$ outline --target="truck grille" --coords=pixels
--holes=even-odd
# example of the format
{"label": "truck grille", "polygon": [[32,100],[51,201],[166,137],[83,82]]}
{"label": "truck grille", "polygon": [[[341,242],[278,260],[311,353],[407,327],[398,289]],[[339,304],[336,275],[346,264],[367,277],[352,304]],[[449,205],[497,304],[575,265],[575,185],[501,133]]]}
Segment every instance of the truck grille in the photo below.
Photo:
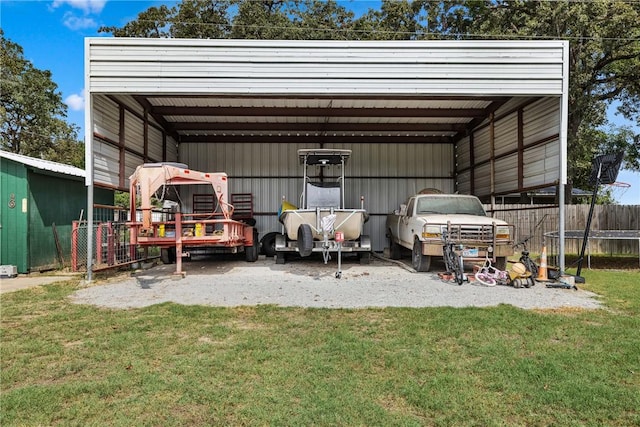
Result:
{"label": "truck grille", "polygon": [[[448,227],[443,225],[443,230],[448,229],[450,238],[455,241],[466,242],[475,242],[490,243],[494,242],[494,227],[491,225],[451,225]],[[507,239],[498,239],[502,241]]]}

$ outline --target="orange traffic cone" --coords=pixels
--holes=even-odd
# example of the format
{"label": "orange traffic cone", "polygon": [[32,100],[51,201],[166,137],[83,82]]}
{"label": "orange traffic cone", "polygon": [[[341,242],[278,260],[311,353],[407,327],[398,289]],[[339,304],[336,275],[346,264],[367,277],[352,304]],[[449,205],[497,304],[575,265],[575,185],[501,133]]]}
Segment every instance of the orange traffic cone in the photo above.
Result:
{"label": "orange traffic cone", "polygon": [[542,251],[540,259],[540,264],[538,270],[538,276],[536,280],[539,281],[549,281],[548,277],[547,268],[547,252],[546,245],[543,244]]}

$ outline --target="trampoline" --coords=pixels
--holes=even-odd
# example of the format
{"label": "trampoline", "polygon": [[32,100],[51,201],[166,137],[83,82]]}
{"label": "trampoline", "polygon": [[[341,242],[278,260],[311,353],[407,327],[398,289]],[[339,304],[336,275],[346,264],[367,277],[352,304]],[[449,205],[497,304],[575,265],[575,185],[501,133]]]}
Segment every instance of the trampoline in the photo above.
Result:
{"label": "trampoline", "polygon": [[[638,240],[639,260],[639,267],[640,265],[640,230],[593,230],[588,233],[587,244],[592,240]],[[585,230],[567,230],[565,233],[565,239],[580,240],[584,239]],[[559,232],[557,231],[544,233],[545,237],[550,238],[552,242],[559,241]],[[587,256],[587,264],[588,268],[591,268],[590,248],[588,245]],[[554,254],[555,252],[552,246],[551,250]]]}

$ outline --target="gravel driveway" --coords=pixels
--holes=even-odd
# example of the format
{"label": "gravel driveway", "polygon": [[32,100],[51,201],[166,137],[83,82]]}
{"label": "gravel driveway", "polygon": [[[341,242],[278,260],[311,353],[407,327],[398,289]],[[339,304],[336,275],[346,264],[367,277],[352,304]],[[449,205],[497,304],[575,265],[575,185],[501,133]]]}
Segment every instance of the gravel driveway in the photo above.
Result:
{"label": "gravel driveway", "polygon": [[411,268],[392,261],[374,257],[370,265],[359,265],[355,259],[344,258],[342,264],[342,278],[336,279],[337,264],[335,259],[325,266],[320,258],[293,260],[284,265],[278,265],[272,260],[261,256],[257,262],[249,263],[236,259],[209,259],[182,263],[186,278],[174,275],[175,265],[157,265],[148,269],[116,277],[103,282],[97,281],[75,293],[72,298],[75,303],[122,309],[148,306],[169,301],[180,304],[233,307],[266,304],[295,307],[326,307],[331,308],[473,306],[481,307],[507,304],[527,309],[544,309],[577,307],[587,309],[602,308],[595,294],[587,291],[548,288],[540,282],[535,287],[518,289],[507,286],[486,287],[472,282],[459,286],[455,283],[442,281],[435,272],[444,270],[441,265],[436,264],[433,273],[414,273]]}

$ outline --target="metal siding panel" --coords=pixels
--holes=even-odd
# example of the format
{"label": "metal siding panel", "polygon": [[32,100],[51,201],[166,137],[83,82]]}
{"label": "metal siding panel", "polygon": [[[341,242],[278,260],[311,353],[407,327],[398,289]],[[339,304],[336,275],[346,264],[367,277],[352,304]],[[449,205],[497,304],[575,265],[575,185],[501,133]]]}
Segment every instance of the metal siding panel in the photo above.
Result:
{"label": "metal siding panel", "polygon": [[125,111],[124,119],[125,121],[125,146],[128,148],[143,154],[144,146],[144,131],[143,122],[128,111]]}
{"label": "metal siding panel", "polygon": [[427,93],[431,95],[474,95],[483,96],[490,95],[560,95],[562,88],[561,80],[549,82],[527,79],[508,81],[500,81],[498,75],[493,79],[484,80],[471,78],[462,80],[443,79],[434,79],[427,81],[409,81],[388,79],[362,80],[355,86],[352,80],[313,80],[292,82],[288,80],[295,77],[286,76],[281,79],[254,79],[240,80],[193,78],[152,79],[146,76],[138,79],[130,77],[120,77],[116,80],[113,76],[92,78],[92,86],[96,92],[107,93],[125,92],[134,93],[181,93],[262,95],[266,94],[307,95],[402,95],[420,93]]}
{"label": "metal siding panel", "polygon": [[516,189],[518,180],[518,170],[517,166],[518,158],[517,153],[495,160],[495,192],[498,193],[510,191],[514,191]]}
{"label": "metal siding panel", "polygon": [[517,149],[518,135],[518,117],[517,113],[514,113],[496,122],[494,129],[495,140],[494,145],[495,155],[498,156],[512,150]]}
{"label": "metal siding panel", "polygon": [[471,166],[471,152],[470,139],[469,137],[465,137],[457,143],[456,152],[456,161],[458,169],[462,169],[467,168]]}
{"label": "metal siding panel", "polygon": [[304,144],[264,144],[256,143],[254,144],[181,144],[180,149],[181,161],[187,164],[194,169],[213,172],[214,171],[225,172],[232,176],[252,176],[261,177],[284,176],[302,176],[301,166],[298,161],[297,150],[301,148],[314,148]]}
{"label": "metal siding panel", "polygon": [[470,171],[466,171],[459,174],[457,178],[457,192],[461,194],[471,194],[471,175]]}
{"label": "metal siding panel", "polygon": [[144,163],[144,161],[142,157],[136,155],[129,152],[125,152],[125,160],[124,177],[126,189],[130,186],[129,177],[134,173],[136,168]]}
{"label": "metal siding panel", "polygon": [[486,127],[474,133],[474,159],[476,164],[488,160],[490,157],[490,136],[489,127]]}
{"label": "metal siding panel", "polygon": [[480,166],[476,168],[474,176],[475,180],[474,187],[475,191],[474,192],[475,195],[480,196],[489,195],[491,192],[490,167],[489,163]]}
{"label": "metal siding panel", "polygon": [[178,145],[174,138],[167,135],[166,140],[166,148],[167,152],[166,156],[166,160],[170,162],[178,162],[179,160],[179,152]]}
{"label": "metal siding panel", "polygon": [[438,145],[433,145],[434,149],[436,152],[437,156],[434,156],[434,159],[437,159],[435,167],[436,175],[443,176],[447,176],[452,178],[451,181],[453,184],[453,179],[455,172],[455,148],[453,144],[440,144]]}
{"label": "metal siding panel", "polygon": [[523,152],[524,167],[523,174],[523,185],[526,187],[544,184],[545,164],[544,155],[545,157],[545,146],[537,146]]}
{"label": "metal siding panel", "polygon": [[[144,109],[141,104],[132,97],[133,96],[114,95],[114,97],[119,102],[127,107],[132,111],[136,113],[140,116],[143,116],[144,112]],[[131,66],[130,62],[127,68]],[[136,72],[131,70],[130,72]],[[144,65],[148,66],[149,64]]]}
{"label": "metal siding panel", "polygon": [[560,126],[560,100],[557,98],[545,98],[525,108],[523,112],[523,122],[524,143],[525,145],[559,134]]}
{"label": "metal siding panel", "polygon": [[528,102],[532,99],[529,97],[517,96],[519,97],[514,97],[510,99],[502,105],[495,111],[494,116],[498,117],[510,112],[516,109],[523,104]]}
{"label": "metal siding panel", "polygon": [[92,92],[139,93],[270,93],[291,94],[295,93],[408,94],[422,93],[441,94],[557,94],[562,94],[562,55],[565,44],[561,42],[510,42],[506,41],[446,42],[413,41],[388,43],[345,42],[241,41],[171,39],[95,39],[89,39],[89,76]]}
{"label": "metal siding panel", "polygon": [[119,169],[119,152],[118,148],[110,144],[104,142],[94,137],[93,144],[94,172],[94,182],[97,183],[118,187],[119,185],[119,179],[118,175]]}
{"label": "metal siding panel", "polygon": [[214,168],[214,161],[219,160],[210,158],[208,152],[213,149],[216,145],[208,144],[180,144],[180,163],[184,163],[191,169],[206,172],[221,172],[225,169],[216,163]]}
{"label": "metal siding panel", "polygon": [[550,141],[545,144],[545,181],[550,184],[555,183],[559,176],[560,172],[560,166],[559,162],[560,156],[560,143],[558,139]]}
{"label": "metal siding panel", "polygon": [[[0,207],[0,217],[2,221],[2,227],[0,231],[0,265],[16,265],[19,274],[29,273],[29,262],[28,258],[29,248],[28,239],[29,219],[28,212],[30,207],[27,203],[27,212],[22,212],[22,199],[30,203],[29,189],[26,166],[15,161],[0,157],[0,193],[2,200]],[[11,203],[12,195],[15,205]]]}
{"label": "metal siding panel", "polygon": [[[71,253],[71,223],[80,217],[82,211],[87,209],[86,189],[83,181],[71,179],[64,177],[40,174],[34,171],[29,173],[30,198],[29,207],[29,270],[34,271],[59,267],[57,247],[53,232],[53,224],[55,224],[63,257],[68,261]],[[55,205],[55,209],[50,208]]]}
{"label": "metal siding panel", "polygon": [[[276,144],[181,144],[181,159],[192,168],[205,171],[225,171],[232,177],[298,177],[302,175],[302,168],[298,161],[297,152],[298,148],[311,148],[306,145]],[[352,149],[353,153],[347,164],[346,171],[347,179],[354,177],[368,178],[403,176],[452,176],[452,148],[448,145],[440,146],[413,144],[407,145],[360,144],[349,146],[338,146],[334,144],[330,148],[343,148]]]}
{"label": "metal siding panel", "polygon": [[[444,163],[452,164],[452,146],[448,144],[434,146],[430,145],[413,144],[409,147],[387,144],[360,144],[349,146],[330,145],[325,148],[344,148],[353,150],[352,156],[347,163],[345,191],[345,200],[348,207],[360,207],[360,196],[364,196],[365,208],[373,217],[364,227],[374,240],[374,248],[381,251],[384,247],[384,221],[386,214],[394,210],[411,195],[424,188],[438,188],[445,192],[453,192],[454,184],[453,178],[420,178],[408,179],[395,176],[409,177],[406,164],[411,163],[411,170],[421,172],[414,176],[430,175]],[[314,148],[307,145],[277,144],[185,144],[180,147],[182,160],[193,169],[204,171],[223,171],[229,174],[229,193],[247,192],[253,194],[255,211],[261,214],[257,216],[257,226],[261,236],[270,231],[280,231],[280,226],[274,213],[278,211],[283,196],[292,203],[299,204],[302,190],[302,167],[298,161],[297,152],[298,148]],[[190,208],[193,191],[186,188],[180,191],[184,201]]]}
{"label": "metal siding panel", "polygon": [[115,142],[119,141],[119,109],[118,105],[104,96],[98,95],[94,97],[93,107],[94,131],[95,132]]}
{"label": "metal siding panel", "polygon": [[151,126],[149,126],[148,131],[148,154],[150,161],[155,162],[161,162],[163,158],[162,155],[162,132]]}
{"label": "metal siding panel", "polygon": [[[144,61],[129,61],[125,64],[112,62],[97,64],[91,68],[94,76],[106,76],[126,73],[129,78],[138,77],[161,76],[165,79],[183,79],[186,74],[191,78],[212,79],[235,79],[239,76],[248,79],[265,80],[269,78],[280,78],[285,75],[292,79],[305,80],[335,80],[352,78],[354,65],[345,58],[343,62],[333,63],[323,63],[321,58],[311,59],[309,63],[273,62],[263,62],[260,67],[242,62],[225,63],[219,58],[212,58],[210,62],[194,63],[183,63]],[[441,80],[445,75],[447,79],[474,79],[479,81],[494,78],[499,75],[503,79],[513,80],[531,78],[531,64],[487,63],[475,63],[471,60],[462,64],[406,63],[374,63],[371,57],[364,59],[370,63],[357,63],[358,71],[368,79],[384,80],[406,79]],[[562,71],[562,63],[546,64],[536,65],[536,79],[555,79]],[[140,104],[129,103],[131,107],[141,111]],[[270,58],[275,61],[280,58]],[[475,67],[469,67],[472,62]]]}
{"label": "metal siding panel", "polygon": [[523,181],[524,187],[538,186],[548,184],[552,184],[557,180],[559,168],[559,141],[555,140],[544,145],[538,146],[525,150],[523,154],[524,162]]}

